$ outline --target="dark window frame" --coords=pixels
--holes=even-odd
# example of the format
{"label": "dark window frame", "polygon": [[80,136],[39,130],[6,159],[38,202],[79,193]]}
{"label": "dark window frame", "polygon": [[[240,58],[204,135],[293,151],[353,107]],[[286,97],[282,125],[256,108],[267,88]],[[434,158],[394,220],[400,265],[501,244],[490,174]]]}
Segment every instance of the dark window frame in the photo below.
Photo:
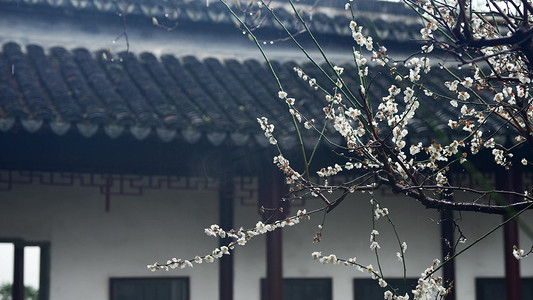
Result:
{"label": "dark window frame", "polygon": [[[31,241],[19,238],[0,238],[0,243],[6,243],[13,244],[15,248],[14,260],[22,259],[22,269],[24,262],[24,256],[18,258],[16,254],[16,248],[35,247],[40,247],[39,286],[39,295],[38,293],[39,300],[49,300],[50,283],[51,255],[51,243],[48,241]],[[15,278],[13,278],[13,285],[15,285]]]}
{"label": "dark window frame", "polygon": [[[404,278],[392,277],[390,278],[385,278],[385,280],[388,284],[388,286],[383,288],[379,286],[378,281],[370,278],[353,278],[353,300],[379,299],[383,299],[384,292],[388,290],[388,287],[391,287],[397,289],[401,295],[403,288],[403,284]],[[419,278],[410,277],[406,277],[407,285],[406,292],[411,293],[411,290],[415,288]],[[367,288],[371,286],[371,289],[378,291],[379,289],[380,294],[369,296],[360,295],[361,289]],[[378,296],[380,298],[373,298]],[[367,298],[371,296],[372,298]]]}
{"label": "dark window frame", "polygon": [[112,300],[114,296],[113,289],[113,283],[119,281],[166,281],[164,280],[170,281],[174,280],[185,281],[186,293],[185,300],[190,300],[190,278],[185,276],[181,276],[177,277],[175,276],[171,277],[167,276],[160,276],[158,277],[110,277],[108,283],[109,281],[109,299]]}
{"label": "dark window frame", "polygon": [[[482,297],[485,293],[483,291],[483,284],[492,287],[501,286],[501,290],[504,300],[505,296],[505,277],[475,277],[475,289],[476,293],[475,298],[477,300],[487,299]],[[533,277],[521,277],[522,295],[522,299],[528,299],[527,297],[528,295],[533,296]],[[525,294],[525,290],[529,287],[531,289],[530,294]],[[496,297],[498,296],[492,295]]]}
{"label": "dark window frame", "polygon": [[[309,282],[314,281],[315,283],[320,281],[322,282],[326,281],[329,285],[326,292],[329,295],[325,296],[330,298],[327,299],[332,300],[333,298],[333,279],[330,277],[286,277],[288,278],[283,278],[284,289],[287,285],[287,283],[294,282],[302,282],[306,281]],[[261,278],[260,289],[260,299],[263,300],[267,299],[266,296],[266,280],[265,278]]]}

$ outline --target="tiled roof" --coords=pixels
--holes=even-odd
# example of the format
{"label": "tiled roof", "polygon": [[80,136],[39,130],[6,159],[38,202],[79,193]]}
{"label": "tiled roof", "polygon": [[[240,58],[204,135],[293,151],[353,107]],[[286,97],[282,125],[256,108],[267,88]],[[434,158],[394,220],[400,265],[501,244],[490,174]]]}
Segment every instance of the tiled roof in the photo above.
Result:
{"label": "tiled roof", "polygon": [[[21,127],[30,132],[50,130],[59,135],[76,130],[86,138],[98,134],[107,134],[111,139],[130,134],[140,141],[154,135],[165,141],[178,140],[191,144],[203,139],[217,145],[230,143],[238,146],[259,144],[265,146],[267,142],[257,125],[256,116],[266,116],[275,124],[277,137],[287,146],[295,142],[291,121],[284,104],[277,97],[277,87],[272,76],[264,63],[254,59],[244,60],[207,58],[202,60],[192,56],[178,57],[171,55],[164,55],[159,58],[150,53],[143,53],[137,56],[131,53],[121,53],[114,57],[106,51],[90,52],[85,49],[67,50],[58,46],[47,50],[37,45],[27,46],[25,50],[15,43],[10,42],[3,45],[0,55],[0,131],[5,132]],[[324,93],[314,90],[292,70],[296,63],[272,61],[273,66],[289,95],[297,99],[298,107],[304,115],[314,117],[319,128],[324,104]],[[420,117],[412,121],[411,129],[417,137],[429,141],[434,138],[434,129],[448,131],[447,121],[455,115],[447,100],[421,99]],[[375,65],[370,71],[377,75],[372,84],[372,90],[385,93],[393,80],[385,69],[381,70]],[[301,67],[320,83],[328,82],[310,63]],[[443,74],[437,67],[428,77],[430,81],[439,81]],[[357,74],[355,67],[345,64],[345,74]],[[345,76],[347,85],[358,86],[352,77]],[[310,132],[304,130],[304,139],[310,140],[315,139]],[[500,125],[489,124],[494,131]]]}
{"label": "tiled roof", "polygon": [[[122,0],[118,1],[106,0],[5,0],[0,2],[0,10],[12,10],[39,13],[51,12],[62,15],[73,15],[77,14],[107,16],[114,18],[118,15],[125,14],[131,18],[142,18],[151,21],[153,17],[164,23],[168,23],[170,28],[176,24],[215,24],[219,26],[234,27],[235,21],[221,2],[211,0],[208,7],[206,1],[194,0],[161,1],[139,0]],[[420,20],[401,4],[384,1],[354,1],[358,23],[365,27],[364,34],[370,34],[379,40],[393,42],[411,41],[418,38],[420,27]],[[351,36],[348,24],[351,19],[350,13],[342,8],[324,8],[318,7],[303,14],[313,32],[320,34],[343,36]],[[295,32],[303,28],[294,16],[290,7],[273,2],[274,11],[285,24],[290,31]],[[275,30],[279,32],[282,28],[270,17],[265,18],[265,12],[259,18],[246,17],[247,23],[252,26],[260,25],[261,30]],[[247,16],[251,12],[254,16],[258,8],[246,9]],[[239,12],[240,8],[232,7]]]}
{"label": "tiled roof", "polygon": [[49,129],[61,136],[74,127],[83,135],[89,137],[101,130],[114,139],[128,131],[140,141],[154,133],[166,142],[179,137],[192,144],[204,136],[214,144],[221,144],[228,139],[241,145],[249,142],[251,136],[258,134],[255,118],[261,115],[266,115],[278,120],[283,118],[281,111],[283,107],[275,97],[276,89],[269,74],[262,64],[256,61],[239,62],[235,60],[220,61],[211,57],[201,61],[192,56],[177,58],[171,55],[164,55],[159,59],[150,53],[143,53],[137,57],[131,53],[121,53],[115,57],[105,51],[91,53],[84,48],[70,51],[57,46],[46,51],[40,46],[30,45],[24,50],[18,44],[9,42],[3,45],[0,57],[0,130],[6,132],[18,125],[31,132]]}

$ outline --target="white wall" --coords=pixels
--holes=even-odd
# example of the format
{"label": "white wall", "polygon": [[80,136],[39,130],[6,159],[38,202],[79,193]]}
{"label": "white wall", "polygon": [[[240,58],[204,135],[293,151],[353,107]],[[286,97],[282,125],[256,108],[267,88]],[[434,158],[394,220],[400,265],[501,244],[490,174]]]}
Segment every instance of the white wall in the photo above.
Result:
{"label": "white wall", "polygon": [[[313,244],[313,237],[322,219],[322,215],[316,215],[294,227],[287,227],[283,230],[284,256],[284,277],[331,277],[333,284],[333,300],[353,299],[353,289],[352,284],[354,278],[369,278],[368,274],[340,265],[323,265],[311,258],[312,251],[320,251],[324,254],[332,253],[342,258],[357,257],[357,261],[364,265],[372,264],[376,269],[377,265],[375,256],[369,247],[369,238],[372,227],[370,196],[366,194],[354,194],[327,216],[322,242]],[[408,246],[406,254],[407,276],[417,278],[430,265],[435,258],[441,259],[440,217],[438,211],[426,209],[420,204],[409,198],[391,194],[376,193],[376,197],[390,212],[390,217],[395,224],[401,241],[405,241]],[[456,260],[456,294],[458,300],[475,300],[475,277],[504,277],[503,231],[499,230],[484,241],[478,244]],[[237,253],[236,266],[236,299],[259,300],[259,280],[265,276],[265,263],[264,238],[251,243]],[[381,246],[380,257],[384,275],[391,278],[403,277],[403,267],[396,257],[398,245],[391,226],[382,218],[375,223],[380,234],[377,239]],[[502,222],[502,216],[489,216],[477,213],[456,213],[455,217],[467,239],[467,245]],[[254,207],[237,207],[237,225],[249,225],[255,223],[256,218],[251,217],[257,212]],[[521,260],[521,274],[525,277],[533,277],[533,257]],[[521,231],[520,244],[522,248],[527,249],[533,245],[533,239]],[[533,210],[522,215],[523,223],[533,226]],[[306,208],[317,207],[320,202],[307,201]],[[292,208],[292,214],[303,207],[297,206]],[[248,287],[253,287],[254,292],[248,293]]]}
{"label": "white wall", "polygon": [[[456,260],[457,288],[459,299],[474,299],[475,291],[475,277],[498,277],[503,278],[505,273],[504,264],[503,229],[500,229],[467,251]],[[459,223],[467,238],[467,242],[463,245],[467,246],[479,237],[496,227],[503,221],[502,216],[488,216],[470,212],[462,214],[463,221]],[[526,277],[533,277],[533,255],[521,260],[520,263],[521,276]],[[526,235],[524,230],[520,229],[519,246],[527,251],[533,246],[533,237]],[[531,228],[533,225],[533,211],[528,211],[523,214],[521,218],[522,222]],[[464,247],[459,248],[459,250],[463,249]],[[455,217],[459,217],[457,213]]]}
{"label": "white wall", "polygon": [[[108,299],[109,277],[190,276],[191,300],[218,299],[218,263],[197,265],[192,269],[153,273],[146,270],[146,265],[155,261],[164,262],[170,257],[188,258],[208,253],[217,246],[218,240],[203,235],[203,229],[218,221],[217,191],[163,190],[144,190],[144,196],[111,196],[111,211],[105,212],[105,199],[96,188],[34,185],[14,185],[11,191],[0,191],[0,238],[16,237],[32,241],[51,241],[51,300],[77,299],[82,295],[88,299]],[[369,248],[369,236],[372,226],[371,207],[368,194],[355,194],[327,216],[322,242],[313,245],[312,239],[322,217],[317,215],[295,227],[287,227],[283,231],[285,277],[332,277],[334,300],[353,299],[352,278],[368,278],[367,274],[339,265],[322,265],[311,258],[311,251],[321,251],[325,254],[333,253],[344,258],[356,256],[359,263],[377,266],[375,256]],[[413,200],[394,195],[382,196],[379,192],[376,196],[390,211],[390,216],[397,227],[401,240],[408,244],[406,259],[409,277],[417,277],[436,258],[440,258],[440,232],[439,217],[436,211],[425,209]],[[503,277],[503,263],[502,230],[457,259],[457,291],[459,300],[475,300],[474,281],[476,277]],[[235,260],[235,300],[260,300],[260,281],[265,275],[265,237],[256,237],[245,247],[239,248],[233,253]],[[403,269],[395,254],[399,249],[387,219],[381,219],[375,223],[380,233],[378,240],[381,246],[381,262],[385,277],[401,277]],[[468,239],[466,245],[501,222],[501,216],[488,216],[472,213],[463,213],[459,222]],[[254,204],[255,198],[245,200],[246,206],[236,200],[235,227],[253,227],[260,217]],[[533,257],[521,261],[522,276],[533,276]],[[521,233],[521,246],[526,249],[533,244],[533,240]],[[525,223],[533,225],[533,212],[528,212],[523,218]],[[316,207],[317,202],[307,201],[307,208]],[[292,209],[292,214],[303,207],[296,205]]]}
{"label": "white wall", "polygon": [[[198,192],[179,190],[146,190],[143,197],[127,196],[111,196],[111,212],[105,212],[105,199],[96,188],[14,185],[12,190],[0,193],[0,237],[12,237],[21,238],[31,241],[51,241],[51,278],[50,299],[58,300],[77,299],[108,299],[108,281],[110,277],[190,276],[191,291],[192,299],[216,299],[218,295],[218,264],[177,272],[150,272],[145,266],[156,261],[163,262],[175,256],[185,258],[193,257],[200,250],[212,249],[217,246],[218,240],[203,235],[203,228],[209,225],[208,220],[217,220],[218,214],[217,192]],[[212,282],[211,288],[206,288],[204,282]]]}
{"label": "white wall", "polygon": [[[294,227],[286,227],[283,231],[284,255],[284,277],[331,277],[333,284],[333,300],[353,299],[352,282],[354,278],[369,278],[368,273],[361,273],[354,268],[350,268],[339,265],[323,265],[311,258],[312,251],[320,251],[324,254],[334,253],[340,258],[357,257],[357,261],[364,265],[372,264],[377,269],[375,254],[369,248],[369,239],[372,228],[372,220],[370,198],[368,194],[360,194],[348,199],[328,215],[324,227],[323,238],[320,243],[313,244],[313,238],[322,220],[322,215],[316,215]],[[391,211],[390,216],[398,228],[400,238],[408,244],[406,256],[408,267],[407,276],[416,277],[440,255],[439,228],[433,220],[437,218],[435,212],[422,209],[417,203],[396,197],[387,197],[380,202]],[[245,286],[251,285],[259,289],[259,278],[264,277],[265,269],[263,265],[253,268],[250,263],[259,259],[264,260],[264,244],[256,242],[241,250],[236,261],[237,275],[236,282],[246,282]],[[403,277],[403,266],[397,259],[398,244],[386,219],[381,219],[376,222],[376,227],[380,233],[377,239],[382,248],[381,261],[384,274],[390,277]],[[251,295],[237,289],[236,299],[259,299],[258,291]],[[237,216],[250,215],[254,211],[250,208],[239,208]],[[313,200],[306,203],[308,209],[321,204]],[[410,219],[403,219],[399,216],[405,213],[414,213]],[[303,207],[294,207],[291,213],[295,213]],[[416,250],[422,248],[428,251],[421,252]],[[247,272],[240,273],[242,268],[246,268]],[[247,222],[251,223],[250,217]]]}

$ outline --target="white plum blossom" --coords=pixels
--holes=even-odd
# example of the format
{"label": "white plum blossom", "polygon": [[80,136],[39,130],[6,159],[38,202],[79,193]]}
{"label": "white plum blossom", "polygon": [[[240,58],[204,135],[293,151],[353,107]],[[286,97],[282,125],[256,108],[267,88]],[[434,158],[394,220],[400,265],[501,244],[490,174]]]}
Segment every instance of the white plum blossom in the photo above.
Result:
{"label": "white plum blossom", "polygon": [[268,138],[270,143],[274,145],[277,144],[277,140],[273,137],[274,125],[272,124],[268,124],[268,119],[265,117],[260,117],[262,118],[257,118],[258,123],[260,124],[261,128],[264,132],[265,137]]}
{"label": "white plum blossom", "polygon": [[513,245],[513,256],[518,260],[520,260],[527,257],[529,254],[533,252],[533,246],[530,251],[531,252],[526,253],[524,250],[519,248],[515,245],[514,247]]}
{"label": "white plum blossom", "polygon": [[350,107],[345,113],[346,115],[355,120],[360,116],[361,116],[361,111],[359,109],[355,109],[352,107]]}
{"label": "white plum blossom", "polygon": [[469,93],[465,91],[462,91],[458,93],[458,99],[464,101],[468,100],[470,98],[470,94]]}
{"label": "white plum blossom", "polygon": [[198,264],[201,264],[203,261],[202,257],[198,256],[197,255],[194,259],[194,262]]}
{"label": "white plum blossom", "polygon": [[386,208],[381,208],[379,204],[377,204],[375,205],[374,214],[374,219],[377,220],[381,217],[384,217],[388,215],[389,213],[388,209]]}
{"label": "white plum blossom", "polygon": [[443,84],[451,91],[456,92],[458,87],[459,81],[455,80],[451,82],[448,82],[448,81]]}
{"label": "white plum blossom", "polygon": [[370,249],[373,250],[379,250],[381,248],[379,244],[377,243],[379,242],[373,241],[370,246]]}
{"label": "white plum blossom", "polygon": [[428,40],[433,37],[431,30],[432,29],[426,28],[424,28],[420,30],[420,32],[422,36],[423,39]]}
{"label": "white plum blossom", "polygon": [[444,172],[443,171],[439,171],[436,176],[436,182],[437,186],[445,186],[443,185],[447,184],[448,180]]}
{"label": "white plum blossom", "polygon": [[393,300],[393,293],[390,291],[388,290],[384,292],[384,299],[387,300]]}
{"label": "white plum blossom", "polygon": [[450,103],[451,106],[455,108],[458,107],[458,102],[455,100],[451,100]]}
{"label": "white plum blossom", "polygon": [[415,290],[412,291],[415,300],[423,300],[437,298],[437,299],[445,296],[448,294],[448,290],[442,286],[443,282],[442,278],[433,276],[434,268],[440,264],[439,259],[435,259],[432,266],[428,268],[423,272],[418,280],[418,284]]}
{"label": "white plum blossom", "polygon": [[471,88],[473,84],[473,79],[470,77],[465,77],[463,82],[462,80],[461,84],[466,88]]}
{"label": "white plum blossom", "polygon": [[387,282],[381,278],[377,281],[379,282],[379,286],[383,288],[387,286]]}
{"label": "white plum blossom", "polygon": [[493,148],[492,153],[494,157],[494,161],[499,165],[505,166],[506,162],[506,159],[504,155],[504,151],[500,149],[494,149]]}
{"label": "white plum blossom", "polygon": [[344,68],[343,67],[335,66],[334,67],[334,71],[338,74],[336,75],[340,75],[344,72]]}
{"label": "white plum blossom", "polygon": [[416,145],[411,145],[410,148],[410,153],[411,155],[415,155],[419,153],[422,149],[422,142],[420,142]]}
{"label": "white plum blossom", "polygon": [[361,26],[357,26],[357,24],[355,21],[351,21],[350,24],[350,28],[352,32],[352,37],[356,42],[359,46],[364,47],[370,52],[373,48],[373,41],[371,37],[367,37],[362,34],[362,31],[363,27]]}
{"label": "white plum blossom", "polygon": [[398,253],[397,251],[396,256],[398,260],[398,261],[402,262],[403,261],[403,257],[401,253],[399,251]]}
{"label": "white plum blossom", "polygon": [[526,252],[522,249],[520,249],[516,247],[513,250],[513,256],[518,260],[522,259],[524,257],[525,253]]}
{"label": "white plum blossom", "polygon": [[371,264],[367,266],[366,269],[368,273],[373,273],[374,271],[373,267]]}
{"label": "white plum blossom", "polygon": [[317,175],[318,175],[321,177],[326,177],[335,175],[343,170],[341,166],[339,164],[335,164],[335,166],[329,166],[326,168],[322,168],[321,170],[317,171]]}
{"label": "white plum blossom", "polygon": [[341,262],[337,259],[337,258],[335,254],[331,254],[328,256],[323,256],[319,258],[319,261],[324,264],[326,264],[330,263],[337,264]]}
{"label": "white plum blossom", "polygon": [[497,93],[494,97],[494,101],[498,103],[502,102],[504,100],[504,96],[503,93]]}

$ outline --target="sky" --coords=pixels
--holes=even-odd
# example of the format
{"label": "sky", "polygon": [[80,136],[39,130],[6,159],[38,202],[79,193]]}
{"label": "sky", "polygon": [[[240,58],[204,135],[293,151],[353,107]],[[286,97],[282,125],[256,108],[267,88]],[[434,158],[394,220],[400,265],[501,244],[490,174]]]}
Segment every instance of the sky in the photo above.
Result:
{"label": "sky", "polygon": [[[38,289],[39,285],[39,276],[40,254],[40,247],[25,247],[25,251],[24,255],[25,259],[24,264],[24,279],[25,285]],[[13,276],[14,246],[10,243],[0,243],[0,285],[7,283],[12,283]]]}

